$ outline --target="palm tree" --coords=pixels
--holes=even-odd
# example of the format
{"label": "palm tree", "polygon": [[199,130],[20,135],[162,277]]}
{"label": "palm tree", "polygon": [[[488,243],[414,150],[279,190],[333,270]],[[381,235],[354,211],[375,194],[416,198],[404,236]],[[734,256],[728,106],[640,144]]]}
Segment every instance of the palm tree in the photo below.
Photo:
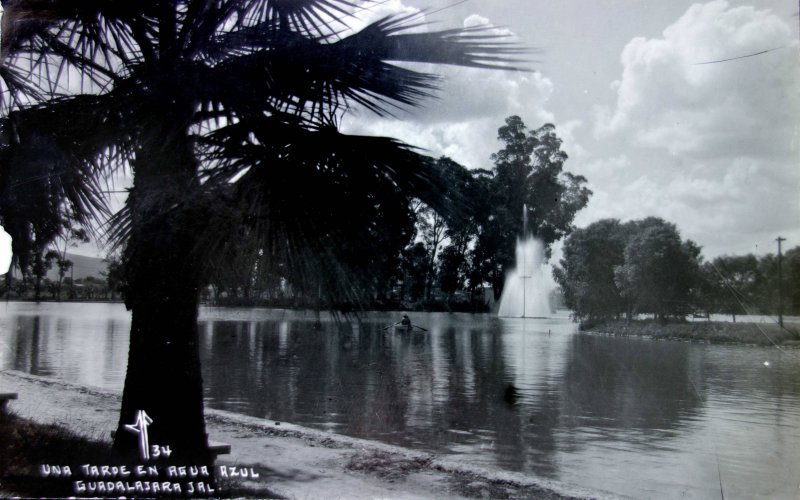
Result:
{"label": "palm tree", "polygon": [[[363,2],[332,0],[3,0],[2,69],[15,76],[6,81],[32,83],[0,123],[3,144],[0,153],[0,217],[17,242],[35,241],[37,227],[47,227],[40,240],[61,229],[55,215],[64,204],[84,225],[109,214],[103,195],[105,178],[123,168],[133,179],[125,207],[108,220],[108,236],[124,249],[126,306],[132,311],[129,357],[115,450],[133,456],[137,437],[124,429],[142,409],[152,418],[149,442],[171,446],[173,462],[209,463],[197,342],[198,290],[230,260],[240,263],[247,252],[264,268],[282,266],[298,289],[319,290],[331,303],[357,302],[371,291],[369,259],[391,235],[391,224],[407,216],[412,195],[441,210],[448,204],[433,162],[412,148],[393,139],[344,135],[336,127],[342,112],[355,104],[379,114],[418,104],[438,86],[435,76],[388,61],[453,64],[477,67],[510,68],[517,49],[481,27],[423,32],[418,16],[385,17],[356,32],[347,28]],[[25,200],[11,193],[21,185],[29,186]]]}

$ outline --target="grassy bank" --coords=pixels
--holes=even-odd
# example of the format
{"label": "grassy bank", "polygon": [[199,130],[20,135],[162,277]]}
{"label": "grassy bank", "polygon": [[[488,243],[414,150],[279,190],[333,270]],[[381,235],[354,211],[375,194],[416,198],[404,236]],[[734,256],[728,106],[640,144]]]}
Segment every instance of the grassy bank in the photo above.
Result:
{"label": "grassy bank", "polygon": [[[110,443],[89,440],[60,425],[44,425],[27,420],[8,412],[0,412],[0,497],[46,498],[63,498],[75,496],[73,481],[82,464],[114,464]],[[279,498],[263,486],[244,487],[222,479],[214,496],[218,498]],[[43,477],[43,466],[68,466],[72,472],[72,477]]]}
{"label": "grassy bank", "polygon": [[580,330],[586,332],[615,335],[630,336],[639,336],[662,340],[696,341],[709,343],[755,345],[765,346],[777,344],[782,345],[800,345],[797,325],[788,325],[783,329],[775,323],[741,323],[700,321],[696,322],[677,322],[663,323],[652,321],[606,321],[580,325]]}
{"label": "grassy bank", "polygon": [[109,463],[111,451],[109,444],[90,441],[61,426],[37,424],[6,412],[0,412],[0,482],[0,494],[27,497],[65,497],[73,495],[71,478],[42,478],[41,468],[42,464],[52,464],[67,465],[74,470],[78,470],[79,466],[86,463]]}

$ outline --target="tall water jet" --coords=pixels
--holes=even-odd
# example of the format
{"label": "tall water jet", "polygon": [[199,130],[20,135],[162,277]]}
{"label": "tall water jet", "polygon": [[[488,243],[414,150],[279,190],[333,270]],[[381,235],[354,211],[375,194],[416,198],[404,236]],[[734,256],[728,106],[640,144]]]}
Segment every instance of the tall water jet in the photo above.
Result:
{"label": "tall water jet", "polygon": [[[507,275],[499,306],[498,316],[505,317],[546,317],[551,315],[550,294],[555,288],[551,267],[546,261],[544,245],[541,241],[531,236],[527,235],[517,241],[516,250],[516,267]],[[527,231],[527,208],[523,209],[523,226]]]}

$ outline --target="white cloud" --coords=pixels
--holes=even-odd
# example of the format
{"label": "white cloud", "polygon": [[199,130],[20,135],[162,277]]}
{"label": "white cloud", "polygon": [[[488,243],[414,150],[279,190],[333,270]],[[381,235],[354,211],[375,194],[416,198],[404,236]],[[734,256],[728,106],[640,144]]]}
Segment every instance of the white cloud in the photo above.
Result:
{"label": "white cloud", "polygon": [[404,4],[403,0],[385,0],[378,3],[366,1],[357,2],[360,9],[354,12],[353,16],[349,16],[344,19],[344,26],[347,28],[340,34],[344,36],[351,33],[360,31],[366,26],[387,16],[420,14],[420,19],[424,19],[424,14],[421,13],[420,9],[410,6]]}
{"label": "white cloud", "polygon": [[[662,39],[635,38],[625,48],[621,57],[623,68],[622,78],[613,84],[617,91],[617,102],[613,108],[598,107],[595,133],[600,138],[622,133],[630,134],[637,145],[665,149],[672,154],[687,154],[699,157],[754,155],[786,156],[789,152],[800,105],[800,88],[798,84],[797,43],[789,26],[769,11],[760,11],[752,7],[731,8],[725,0],[719,0],[704,4],[695,4],[675,23],[664,30]],[[752,57],[711,64],[700,63],[741,56],[777,48],[771,52]]]}
{"label": "white cloud", "polygon": [[[582,166],[596,195],[578,221],[590,222],[600,215],[631,219],[655,214],[676,223],[684,235],[704,245],[706,256],[753,251],[754,241],[769,241],[779,234],[790,235],[800,244],[798,195],[800,191],[797,119],[800,115],[800,69],[794,30],[772,12],[751,7],[731,7],[726,0],[692,5],[675,23],[667,27],[660,38],[633,38],[621,52],[622,77],[611,85],[616,93],[615,105],[596,108],[594,135],[614,157],[593,160]],[[753,54],[776,48],[760,55],[711,64],[697,64]]]}
{"label": "white cloud", "polygon": [[425,149],[434,156],[446,155],[469,167],[488,167],[489,155],[498,150],[500,146],[496,139],[498,128],[503,125],[503,120],[510,115],[520,115],[529,127],[534,128],[555,120],[553,114],[546,110],[546,104],[553,91],[553,82],[539,73],[514,72],[458,67],[428,66],[421,68],[418,64],[415,68],[433,72],[442,76],[441,87],[434,97],[423,102],[420,108],[398,112],[396,117],[381,118],[362,109],[352,109],[342,120],[342,130],[348,133],[372,135],[388,135]]}
{"label": "white cloud", "polygon": [[566,152],[571,159],[568,168],[571,172],[575,170],[573,167],[577,164],[578,165],[586,159],[589,155],[588,151],[576,140],[576,132],[584,126],[583,120],[570,120],[557,125],[556,130],[558,137],[562,139],[562,145],[561,149]]}

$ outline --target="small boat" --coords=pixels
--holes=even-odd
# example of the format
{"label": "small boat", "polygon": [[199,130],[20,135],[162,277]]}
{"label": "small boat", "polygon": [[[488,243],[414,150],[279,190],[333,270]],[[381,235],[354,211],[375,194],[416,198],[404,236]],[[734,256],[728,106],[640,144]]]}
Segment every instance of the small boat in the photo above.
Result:
{"label": "small boat", "polygon": [[394,330],[398,333],[406,333],[410,332],[414,330],[414,327],[411,325],[395,325]]}

